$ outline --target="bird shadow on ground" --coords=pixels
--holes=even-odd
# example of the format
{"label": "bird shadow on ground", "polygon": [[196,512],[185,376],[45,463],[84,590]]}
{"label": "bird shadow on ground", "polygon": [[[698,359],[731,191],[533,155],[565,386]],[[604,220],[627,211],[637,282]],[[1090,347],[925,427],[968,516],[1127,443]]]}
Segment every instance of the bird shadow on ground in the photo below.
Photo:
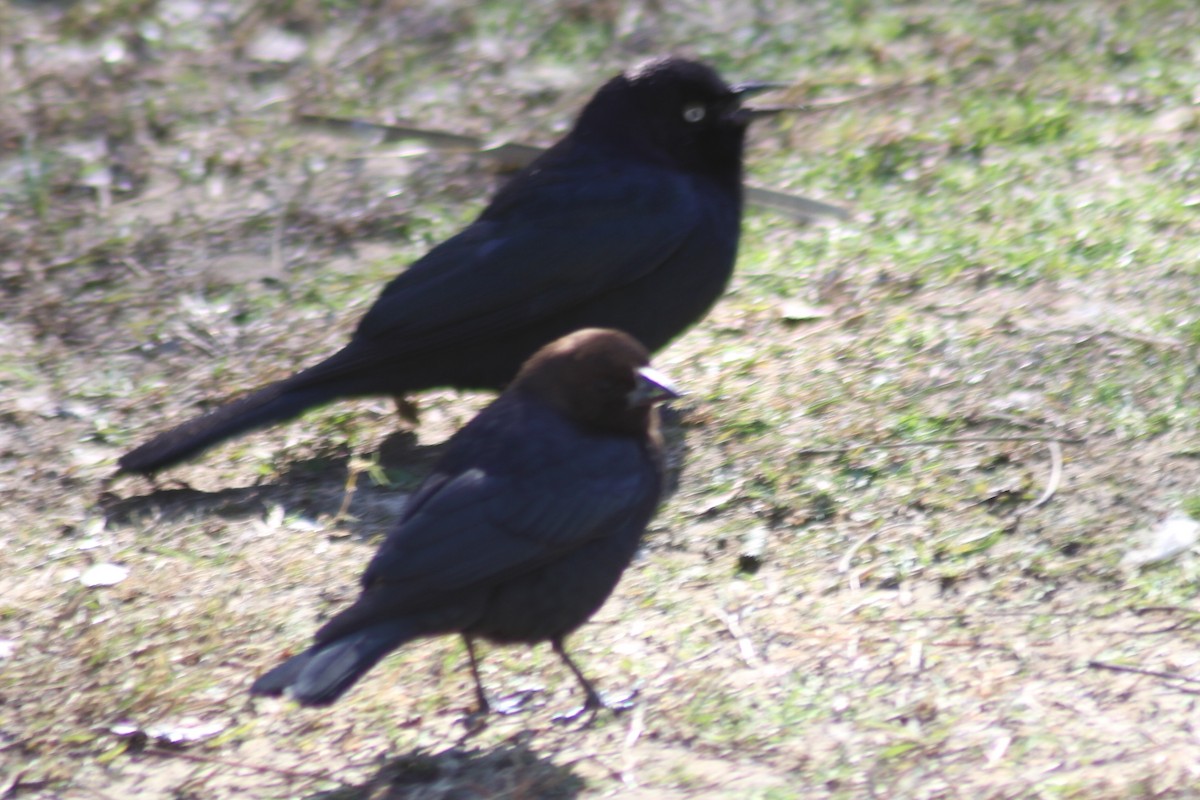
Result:
{"label": "bird shadow on ground", "polygon": [[[398,518],[408,497],[444,451],[444,443],[418,446],[411,431],[390,434],[377,449],[378,462],[383,468],[411,473],[413,480],[402,485],[379,485],[361,472],[351,477],[351,454],[340,452],[287,462],[272,479],[250,485],[209,490],[196,488],[185,483],[154,482],[146,493],[122,496],[105,487],[96,503],[110,526],[177,521],[183,518],[208,515],[234,520],[266,517],[278,508],[286,515],[312,520],[336,519],[339,527],[355,536],[373,536]],[[678,488],[687,449],[685,429],[678,411],[666,410],[663,419],[666,467],[664,503]]]}
{"label": "bird shadow on ground", "polygon": [[478,749],[464,749],[459,745],[437,753],[412,753],[389,759],[365,784],[307,795],[307,800],[472,800],[501,797],[529,797],[541,800],[568,800],[579,796],[586,787],[583,779],[575,773],[573,766],[555,764],[550,755],[537,753],[525,741],[508,742],[493,747]]}
{"label": "bird shadow on ground", "polygon": [[411,431],[391,434],[378,448],[378,463],[385,469],[397,469],[414,477],[400,485],[380,485],[361,471],[352,473],[352,456],[343,451],[287,462],[270,479],[248,485],[214,489],[199,489],[185,483],[161,481],[152,483],[146,493],[121,496],[106,487],[97,502],[109,525],[124,525],[176,521],[184,518],[209,515],[232,520],[266,517],[281,510],[285,516],[316,520],[335,519],[339,527],[354,535],[368,536],[379,533],[379,525],[396,520],[408,497],[444,450],[444,443],[418,447]]}

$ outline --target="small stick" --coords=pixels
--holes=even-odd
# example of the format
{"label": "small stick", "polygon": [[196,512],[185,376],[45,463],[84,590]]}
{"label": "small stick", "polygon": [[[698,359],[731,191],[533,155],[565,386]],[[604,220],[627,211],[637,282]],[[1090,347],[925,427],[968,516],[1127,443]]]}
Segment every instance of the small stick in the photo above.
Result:
{"label": "small stick", "polygon": [[1051,476],[1046,489],[1038,500],[1033,503],[1030,509],[1036,508],[1046,503],[1056,492],[1061,482],[1063,471],[1063,457],[1061,445],[1057,440],[1052,440],[1047,443],[1051,455],[1052,467]]}
{"label": "small stick", "polygon": [[1066,438],[1054,435],[1016,435],[1006,436],[956,437],[924,440],[916,442],[895,442],[863,443],[839,447],[821,448],[809,448],[796,451],[796,455],[822,455],[847,453],[862,449],[892,449],[944,445],[998,442],[1054,442],[1058,444],[1080,445],[1087,441],[1082,438]]}
{"label": "small stick", "polygon": [[723,622],[737,644],[742,659],[749,667],[754,668],[762,667],[765,663],[755,650],[741,626],[737,614],[727,612],[719,608],[714,608],[713,612],[717,618]]}
{"label": "small stick", "polygon": [[1200,679],[1193,678],[1180,674],[1127,666],[1095,660],[1089,660],[1088,664],[1091,668],[1142,675],[1170,680],[1176,680],[1200,684]]}

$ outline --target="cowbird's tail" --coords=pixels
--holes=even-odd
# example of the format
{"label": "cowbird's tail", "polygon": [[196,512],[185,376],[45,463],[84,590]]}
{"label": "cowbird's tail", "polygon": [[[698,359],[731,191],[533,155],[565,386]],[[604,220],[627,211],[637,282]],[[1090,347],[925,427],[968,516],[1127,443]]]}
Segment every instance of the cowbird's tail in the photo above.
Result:
{"label": "cowbird's tail", "polygon": [[293,699],[305,706],[324,706],[333,703],[388,653],[419,635],[412,624],[401,619],[371,626],[326,643],[318,643],[308,650],[290,659],[258,678],[249,691],[258,695],[279,695],[287,691]]}
{"label": "cowbird's tail", "polygon": [[118,462],[120,472],[147,474],[175,465],[227,439],[256,428],[292,419],[308,409],[333,400],[338,394],[326,385],[296,387],[294,377],[270,385],[156,436],[149,441],[122,456]]}

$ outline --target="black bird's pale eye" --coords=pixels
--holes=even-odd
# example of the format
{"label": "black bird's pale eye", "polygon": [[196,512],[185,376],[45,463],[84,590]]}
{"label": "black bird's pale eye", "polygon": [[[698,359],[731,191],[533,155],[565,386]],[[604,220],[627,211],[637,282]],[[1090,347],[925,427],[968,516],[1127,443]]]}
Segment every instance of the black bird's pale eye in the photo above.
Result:
{"label": "black bird's pale eye", "polygon": [[703,104],[690,104],[684,107],[683,113],[683,117],[687,122],[694,123],[701,121],[706,117],[707,110]]}

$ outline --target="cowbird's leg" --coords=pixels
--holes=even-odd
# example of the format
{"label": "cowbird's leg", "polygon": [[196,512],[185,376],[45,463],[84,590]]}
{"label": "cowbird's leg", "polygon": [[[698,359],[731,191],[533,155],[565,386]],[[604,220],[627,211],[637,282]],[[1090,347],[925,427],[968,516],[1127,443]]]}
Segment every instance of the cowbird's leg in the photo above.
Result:
{"label": "cowbird's leg", "polygon": [[604,702],[591,683],[574,662],[570,658],[566,652],[561,638],[556,638],[551,641],[553,650],[573,673],[585,691],[585,702],[580,712],[591,711],[604,707]]}
{"label": "cowbird's leg", "polygon": [[395,403],[398,416],[407,429],[414,429],[419,427],[419,416],[420,408],[416,401],[410,399],[403,395],[395,395],[393,399]]}
{"label": "cowbird's leg", "polygon": [[474,680],[478,707],[474,714],[482,716],[488,714],[490,710],[490,705],[484,691],[478,669],[478,663],[474,648],[474,643],[472,637],[464,634],[463,639],[466,645],[471,669]]}
{"label": "cowbird's leg", "polygon": [[551,640],[552,649],[573,673],[585,691],[585,702],[581,707],[572,711],[555,716],[553,721],[560,722],[570,722],[587,715],[583,723],[585,727],[593,723],[597,711],[602,708],[606,708],[614,712],[621,712],[633,707],[633,694],[618,701],[608,702],[601,696],[575,663],[571,659],[566,652],[561,637]]}

